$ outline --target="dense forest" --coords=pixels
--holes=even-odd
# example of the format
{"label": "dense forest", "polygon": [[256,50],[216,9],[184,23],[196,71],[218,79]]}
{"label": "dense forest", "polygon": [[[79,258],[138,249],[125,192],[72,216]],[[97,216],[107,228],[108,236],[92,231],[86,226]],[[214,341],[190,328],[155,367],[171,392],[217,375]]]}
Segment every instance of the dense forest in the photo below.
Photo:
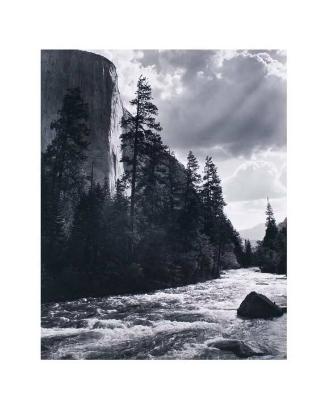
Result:
{"label": "dense forest", "polygon": [[206,157],[204,169],[200,172],[197,157],[190,151],[187,157],[187,166],[183,166],[163,142],[160,135],[161,127],[157,120],[158,110],[152,101],[151,88],[145,77],[140,77],[134,99],[130,102],[135,114],[126,113],[122,120],[121,148],[123,153],[124,175],[117,180],[115,192],[110,192],[107,179],[101,185],[93,179],[93,167],[89,170],[85,169],[88,150],[86,139],[90,131],[88,125],[88,106],[84,102],[79,89],[68,89],[57,119],[50,125],[56,135],[42,156],[41,162],[42,218],[41,222],[42,266],[42,300],[47,301],[73,298],[78,297],[140,292],[197,282],[220,277],[222,269],[258,265],[263,271],[286,274],[286,226],[280,228],[276,224],[272,209],[268,202],[265,238],[253,249],[249,240],[244,243],[224,212],[225,203],[220,179],[211,157]]}

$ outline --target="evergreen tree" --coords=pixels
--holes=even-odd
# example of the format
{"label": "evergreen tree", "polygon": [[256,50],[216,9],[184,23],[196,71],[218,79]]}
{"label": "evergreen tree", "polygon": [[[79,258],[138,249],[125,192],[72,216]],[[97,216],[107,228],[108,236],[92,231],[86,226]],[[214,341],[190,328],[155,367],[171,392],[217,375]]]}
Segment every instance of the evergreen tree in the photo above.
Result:
{"label": "evergreen tree", "polygon": [[287,274],[287,226],[285,222],[285,226],[281,228],[281,229],[278,235],[277,246],[276,246],[280,256],[279,258],[278,269],[278,273],[281,274]]}
{"label": "evergreen tree", "polygon": [[[186,177],[186,193],[192,195],[196,192],[198,191],[199,184],[201,180],[201,176],[198,172],[199,167],[197,158],[194,155],[192,151],[189,151],[187,158]],[[186,194],[186,201],[187,199],[188,198]]]}
{"label": "evergreen tree", "polygon": [[144,164],[142,171],[142,173],[139,178],[138,188],[142,192],[140,204],[144,216],[147,223],[152,227],[156,224],[160,223],[164,204],[163,199],[163,194],[162,190],[165,183],[165,168],[164,163],[167,153],[167,148],[163,143],[159,134],[151,131],[146,133],[146,138]]}
{"label": "evergreen tree", "polygon": [[181,181],[181,199],[179,208],[176,216],[175,244],[174,242],[176,262],[175,263],[180,266],[180,270],[184,272],[186,281],[194,280],[197,277],[203,276],[201,269],[203,254],[205,253],[204,248],[207,243],[206,238],[202,236],[201,231],[202,222],[201,215],[201,204],[199,192],[199,185],[201,177],[198,173],[198,162],[194,154],[190,151],[187,158],[187,164],[184,177]]}
{"label": "evergreen tree", "polygon": [[277,236],[278,232],[274,215],[272,207],[268,199],[267,199],[266,220],[266,230],[265,235],[263,241],[263,246],[273,249],[275,245],[275,240]]}
{"label": "evergreen tree", "polygon": [[230,240],[233,246],[233,250],[236,257],[236,259],[240,266],[244,265],[243,264],[243,255],[244,257],[242,240],[239,233],[235,230],[231,222],[228,219],[228,223],[230,227],[229,229],[230,231]]}
{"label": "evergreen tree", "polygon": [[73,211],[73,203],[77,201],[83,189],[85,181],[82,167],[86,158],[86,152],[88,145],[86,139],[89,134],[87,123],[88,118],[87,105],[82,100],[79,88],[67,89],[67,93],[64,97],[62,108],[58,112],[58,119],[51,123],[51,129],[55,130],[56,135],[46,151],[42,155],[42,178],[41,182],[42,190],[42,267],[54,270],[60,267],[60,261],[63,256],[63,238],[67,237]]}
{"label": "evergreen tree", "polygon": [[104,240],[106,251],[106,264],[109,270],[117,271],[122,271],[124,266],[131,262],[131,250],[130,245],[131,241],[129,223],[129,201],[126,194],[126,181],[117,178],[115,193],[112,200],[106,202],[105,207],[105,219],[104,223],[105,231],[105,236]]}
{"label": "evergreen tree", "polygon": [[137,198],[139,177],[144,165],[143,161],[147,143],[151,138],[155,138],[156,133],[161,130],[160,124],[155,119],[158,112],[157,108],[152,102],[151,87],[148,83],[146,77],[140,76],[137,85],[136,97],[129,103],[134,107],[136,111],[135,115],[125,115],[122,120],[122,125],[125,131],[121,136],[123,150],[125,153],[122,159],[125,164],[126,173],[125,177],[131,185],[130,208],[130,219],[132,235],[134,241],[135,217],[135,210]]}
{"label": "evergreen tree", "polygon": [[98,183],[94,185],[92,180],[88,192],[82,193],[80,200],[75,212],[70,243],[70,252],[72,259],[73,268],[80,272],[86,273],[91,275],[96,271],[104,267],[102,254],[103,250],[102,246],[104,233],[103,214],[105,195],[105,189]]}
{"label": "evergreen tree", "polygon": [[224,214],[224,207],[226,204],[223,198],[221,183],[220,179],[217,173],[217,169],[213,162],[211,157],[207,156],[206,158],[204,171],[203,184],[201,193],[203,206],[204,224],[204,231],[216,248],[215,255],[215,261],[213,267],[213,274],[219,276],[221,264],[221,255],[226,239],[227,234],[226,227],[226,218]]}
{"label": "evergreen tree", "polygon": [[220,179],[217,173],[217,169],[211,157],[207,156],[206,158],[204,171],[203,182],[201,193],[203,206],[204,222],[204,232],[210,237],[213,242],[217,242],[219,231],[219,224],[222,222],[223,218],[224,207],[226,204],[223,198],[221,183]]}
{"label": "evergreen tree", "polygon": [[52,142],[48,147],[44,155],[45,169],[52,174],[52,189],[54,190],[55,198],[59,198],[60,194],[71,194],[72,191],[81,190],[85,182],[85,179],[82,172],[82,166],[86,158],[86,150],[88,146],[86,139],[89,134],[89,129],[87,125],[88,115],[88,109],[87,104],[82,101],[80,91],[77,87],[73,89],[69,89],[64,97],[62,109],[58,111],[59,118],[51,123],[51,129],[55,130],[56,135]]}
{"label": "evergreen tree", "polygon": [[185,240],[189,241],[191,233],[197,234],[200,227],[200,216],[201,218],[200,209],[200,198],[198,193],[199,191],[199,184],[201,180],[201,176],[198,172],[199,167],[197,159],[191,151],[190,151],[187,157],[187,165],[185,175],[185,179],[183,195],[184,200],[183,206],[181,210],[180,226]]}
{"label": "evergreen tree", "polygon": [[253,265],[253,253],[251,244],[250,240],[245,240],[245,244],[244,259],[244,267],[249,267]]}
{"label": "evergreen tree", "polygon": [[263,241],[258,243],[258,246],[256,256],[259,265],[264,272],[279,274],[287,274],[287,250],[286,227],[286,221],[284,227],[280,226],[280,231],[277,227],[272,208],[268,200],[266,212],[266,232]]}
{"label": "evergreen tree", "polygon": [[177,207],[180,207],[181,198],[182,182],[182,177],[180,169],[177,159],[175,157],[174,152],[169,151],[166,156],[167,156],[166,180],[165,184],[167,188],[164,193],[166,193],[166,207],[169,217],[169,221],[174,224]]}

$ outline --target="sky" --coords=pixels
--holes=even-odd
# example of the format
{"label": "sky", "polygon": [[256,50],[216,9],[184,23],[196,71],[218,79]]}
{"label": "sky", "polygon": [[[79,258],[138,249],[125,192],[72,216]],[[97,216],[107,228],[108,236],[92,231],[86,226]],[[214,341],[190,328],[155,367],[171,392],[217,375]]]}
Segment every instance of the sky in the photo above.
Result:
{"label": "sky", "polygon": [[211,156],[218,168],[218,173],[222,181],[224,196],[227,203],[226,213],[237,230],[250,228],[265,221],[265,210],[268,196],[278,223],[286,217],[286,52],[282,50],[90,50],[106,57],[115,64],[118,76],[118,83],[124,106],[129,109],[129,102],[134,96],[137,80],[141,74],[147,77],[152,87],[154,101],[159,111],[158,117],[163,129],[161,136],[164,142],[172,149],[179,160],[185,164],[188,151],[192,150],[198,159],[202,171],[206,155]]}

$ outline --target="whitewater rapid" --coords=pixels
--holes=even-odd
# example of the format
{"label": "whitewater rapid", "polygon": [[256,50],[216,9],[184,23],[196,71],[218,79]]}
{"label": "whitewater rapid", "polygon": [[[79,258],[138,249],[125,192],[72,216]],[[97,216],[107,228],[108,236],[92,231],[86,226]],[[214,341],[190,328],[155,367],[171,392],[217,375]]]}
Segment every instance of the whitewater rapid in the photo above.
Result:
{"label": "whitewater rapid", "polygon": [[259,351],[265,355],[249,359],[286,359],[286,313],[281,317],[268,320],[260,319],[243,319],[237,316],[236,309],[247,294],[253,290],[265,295],[279,305],[286,305],[286,277],[262,273],[254,269],[226,270],[223,278],[187,286],[162,290],[149,294],[103,297],[105,298],[85,298],[68,302],[44,304],[41,309],[41,359],[238,359],[233,353],[209,346],[212,341],[224,339],[236,339],[244,342],[256,351]]}

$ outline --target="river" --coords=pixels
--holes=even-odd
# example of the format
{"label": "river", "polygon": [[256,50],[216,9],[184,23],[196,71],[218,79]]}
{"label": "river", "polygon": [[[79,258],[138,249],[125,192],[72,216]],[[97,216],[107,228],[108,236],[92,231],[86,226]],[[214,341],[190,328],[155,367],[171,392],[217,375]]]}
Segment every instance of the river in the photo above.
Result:
{"label": "river", "polygon": [[252,268],[248,269],[227,270],[220,279],[212,280],[197,284],[157,291],[150,294],[115,296],[100,298],[84,298],[75,301],[43,304],[41,310],[41,359],[238,359],[233,352],[220,350],[209,345],[215,340],[230,339],[243,341],[253,349],[261,352],[264,356],[255,356],[248,359],[286,359],[286,313],[282,317],[271,319],[244,319],[237,317],[236,310],[243,299],[250,291],[256,291],[265,295],[277,304],[286,305],[286,277],[262,273]]}

